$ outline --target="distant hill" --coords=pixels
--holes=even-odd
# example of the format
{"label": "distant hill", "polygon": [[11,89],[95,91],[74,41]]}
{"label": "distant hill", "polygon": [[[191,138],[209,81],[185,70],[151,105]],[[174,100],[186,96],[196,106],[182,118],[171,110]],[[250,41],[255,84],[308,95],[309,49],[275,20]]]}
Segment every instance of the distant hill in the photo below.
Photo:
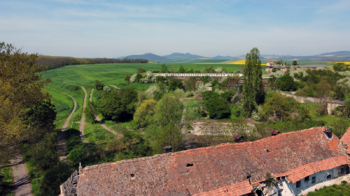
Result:
{"label": "distant hill", "polygon": [[133,55],[127,56],[124,58],[131,59],[148,59],[149,61],[150,62],[169,61],[170,59],[150,53],[145,53],[147,54],[139,55]]}
{"label": "distant hill", "polygon": [[[230,56],[220,56],[220,55],[210,58],[192,54],[188,53],[173,53],[169,55],[160,56],[151,53],[147,53],[142,55],[133,55],[127,56],[124,58],[133,59],[147,59],[151,62],[180,62],[194,60],[202,60],[207,59],[204,61],[210,61],[210,59],[217,60],[223,59],[227,60],[236,59],[244,59],[246,55],[241,55],[236,57]],[[301,56],[283,55],[279,55],[271,54],[273,55],[263,54],[259,56],[263,60],[280,60],[278,59],[287,60],[307,60],[330,61],[342,61],[350,59],[350,51],[338,51],[336,52],[332,52],[309,56]]]}
{"label": "distant hill", "polygon": [[227,56],[218,56],[220,55],[210,58],[212,59],[237,59],[237,57]]}
{"label": "distant hill", "polygon": [[196,55],[195,55],[188,53],[173,53],[169,55],[165,55],[164,57],[165,57],[172,60],[190,60],[194,59],[207,58],[202,56]]}
{"label": "distant hill", "polygon": [[322,56],[329,56],[329,55],[341,57],[345,56],[349,56],[350,58],[350,51],[336,51],[338,52],[334,52],[319,54]]}

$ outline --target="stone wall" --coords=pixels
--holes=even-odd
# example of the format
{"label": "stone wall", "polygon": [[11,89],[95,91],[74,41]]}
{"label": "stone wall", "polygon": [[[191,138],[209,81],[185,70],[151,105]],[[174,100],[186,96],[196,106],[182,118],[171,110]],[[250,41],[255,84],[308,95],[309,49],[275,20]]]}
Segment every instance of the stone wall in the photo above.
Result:
{"label": "stone wall", "polygon": [[61,192],[60,196],[76,196],[77,194],[77,184],[79,180],[79,175],[77,171],[75,171],[67,181],[63,183],[60,187]]}
{"label": "stone wall", "polygon": [[[309,102],[318,103],[324,101],[318,98],[310,97],[303,97],[294,95],[281,92],[281,94],[287,97],[292,97],[297,101],[301,103],[305,103]],[[327,104],[327,112],[328,114],[332,114],[332,110],[339,106],[344,106],[344,102],[342,101],[332,100],[328,99],[330,100],[326,100]]]}

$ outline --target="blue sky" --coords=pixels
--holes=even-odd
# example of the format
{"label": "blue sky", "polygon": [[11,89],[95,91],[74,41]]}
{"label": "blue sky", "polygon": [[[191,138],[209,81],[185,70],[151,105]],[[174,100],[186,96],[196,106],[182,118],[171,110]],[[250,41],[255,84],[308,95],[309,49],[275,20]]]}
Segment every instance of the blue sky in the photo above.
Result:
{"label": "blue sky", "polygon": [[151,52],[160,55],[166,55],[174,52],[191,53],[205,56],[228,55],[235,56],[245,54],[253,47],[258,47],[262,54],[295,55],[311,55],[335,51],[350,50],[350,0],[295,0],[291,1],[271,0],[176,0],[140,0],[136,1],[80,0],[0,0],[0,41],[11,43],[25,51],[48,55],[83,57],[114,57]]}

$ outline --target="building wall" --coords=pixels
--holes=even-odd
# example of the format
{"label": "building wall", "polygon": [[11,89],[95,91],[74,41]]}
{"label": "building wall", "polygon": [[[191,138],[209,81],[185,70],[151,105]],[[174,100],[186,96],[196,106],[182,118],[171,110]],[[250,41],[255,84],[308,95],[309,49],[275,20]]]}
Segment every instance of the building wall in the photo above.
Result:
{"label": "building wall", "polygon": [[[304,195],[315,190],[318,186],[318,188],[325,186],[329,186],[336,183],[337,181],[336,179],[341,176],[346,176],[349,172],[349,167],[345,165],[342,166],[338,167],[328,170],[320,172],[314,174],[309,176],[309,180],[305,182],[305,178],[300,180],[301,184],[302,185],[298,188],[296,187],[297,181],[296,183],[288,182],[287,179],[283,178],[280,181],[272,190],[271,188],[267,195],[272,196],[287,196]],[[316,177],[316,179],[315,183],[312,183],[312,177]],[[332,175],[330,179],[326,179],[328,175]],[[345,172],[341,173],[341,172],[341,168],[343,168]],[[337,180],[340,181],[343,179],[339,179],[341,180]]]}

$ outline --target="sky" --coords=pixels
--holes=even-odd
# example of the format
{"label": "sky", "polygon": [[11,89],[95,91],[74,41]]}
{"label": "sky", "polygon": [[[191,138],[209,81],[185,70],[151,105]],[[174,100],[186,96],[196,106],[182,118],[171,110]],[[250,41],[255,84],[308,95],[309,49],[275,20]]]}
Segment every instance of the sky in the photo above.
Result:
{"label": "sky", "polygon": [[210,57],[221,55],[237,56],[246,54],[254,47],[258,48],[261,54],[292,55],[298,55],[305,56],[337,51],[350,50],[350,0],[295,0],[291,1],[271,0],[139,0],[43,0],[0,0],[0,42],[10,43],[26,52],[46,55],[59,56],[87,57],[91,58],[100,57],[112,58],[116,57],[150,52],[159,55],[167,55],[174,52],[189,53]]}

